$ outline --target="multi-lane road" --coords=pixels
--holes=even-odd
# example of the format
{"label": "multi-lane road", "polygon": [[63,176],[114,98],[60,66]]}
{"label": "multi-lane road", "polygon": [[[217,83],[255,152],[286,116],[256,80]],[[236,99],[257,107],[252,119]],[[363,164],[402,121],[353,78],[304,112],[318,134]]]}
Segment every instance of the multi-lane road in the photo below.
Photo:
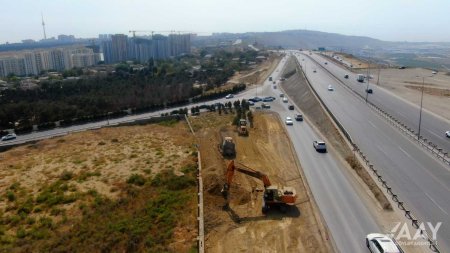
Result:
{"label": "multi-lane road", "polygon": [[[332,62],[322,65],[325,61],[321,57],[312,55],[310,59],[308,54],[295,54],[298,60],[306,71],[306,75],[324,102],[330,109],[351,136],[353,140],[367,156],[370,161],[377,168],[396,194],[411,208],[414,215],[424,222],[432,222],[435,226],[438,222],[442,222],[437,239],[440,248],[445,252],[450,252],[450,168],[408,138],[367,106],[363,100],[355,96],[328,72],[328,70],[341,75],[343,79],[345,74],[350,74]],[[395,101],[387,102],[386,99],[399,100],[394,96],[386,97],[382,100],[384,104],[396,105],[399,114],[409,115],[408,109],[403,110],[402,102]],[[384,95],[381,90],[375,89],[374,94],[369,94],[369,100],[376,101],[375,95],[379,92],[379,96]],[[330,84],[334,86],[334,91],[328,91],[327,88]],[[356,83],[356,79],[352,77],[353,80],[340,80]],[[366,86],[355,88],[363,92]],[[433,127],[429,125],[429,129],[438,129],[443,126]],[[438,118],[432,122],[440,122]],[[354,86],[359,84],[349,84]]]}
{"label": "multi-lane road", "polygon": [[[363,103],[338,84],[333,78],[307,57],[302,55],[308,65],[307,74],[313,85],[327,105],[334,108],[333,112],[350,133],[355,141],[375,165],[381,169],[383,174],[393,188],[407,204],[412,206],[414,213],[425,221],[440,221],[444,222],[439,232],[438,242],[448,250],[449,221],[448,210],[450,210],[449,187],[450,178],[448,169],[434,158],[422,150],[366,107]],[[363,200],[365,193],[358,192],[357,186],[348,175],[348,171],[333,152],[322,154],[315,151],[312,144],[313,140],[321,139],[319,133],[305,122],[294,122],[294,126],[285,126],[299,160],[315,200],[325,221],[337,248],[341,252],[367,252],[364,239],[367,233],[382,232],[374,213],[370,210],[373,206],[367,201]],[[144,114],[127,116],[122,118],[56,129],[19,136],[13,143],[18,143],[33,139],[40,139],[63,134],[95,128],[156,116],[175,109],[171,108],[167,110]],[[267,80],[259,88],[252,88],[236,95],[234,99],[250,98],[256,95],[263,96],[273,96],[277,98],[271,105],[271,109],[279,114],[282,120],[299,112],[297,107],[294,111],[287,109],[287,104],[281,102],[279,98],[279,90],[272,89],[272,83]],[[286,62],[285,57],[272,75],[274,79],[278,79]],[[329,92],[326,87],[330,84],[334,85],[335,91]],[[208,103],[222,102],[226,99],[219,99]],[[313,68],[319,69],[318,73],[312,73]],[[203,104],[203,103],[189,105],[189,107]]]}
{"label": "multi-lane road", "polygon": [[[368,87],[373,89],[373,94],[368,96],[368,100],[406,125],[418,133],[419,127],[419,119],[420,109],[419,105],[415,105],[404,100],[392,94],[392,93],[377,85],[376,82],[371,80]],[[426,110],[423,110],[421,120],[420,135],[438,145],[438,147],[450,152],[450,139],[445,136],[445,132],[450,130],[450,122],[442,117],[436,115]],[[312,54],[311,57],[318,63],[325,68],[342,82],[364,97],[367,95],[365,91],[368,83],[367,80],[363,83],[356,82],[356,75],[318,54]],[[346,74],[350,75],[348,79],[344,78]]]}

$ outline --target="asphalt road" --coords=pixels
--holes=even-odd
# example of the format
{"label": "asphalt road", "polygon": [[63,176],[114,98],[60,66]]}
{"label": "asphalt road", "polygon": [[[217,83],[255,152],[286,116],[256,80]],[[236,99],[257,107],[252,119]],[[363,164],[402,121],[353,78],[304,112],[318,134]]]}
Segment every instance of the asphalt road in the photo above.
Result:
{"label": "asphalt road", "polygon": [[[368,100],[399,120],[418,133],[420,105],[414,105],[403,100],[394,95],[390,92],[381,87],[376,85],[376,80],[371,80],[368,87],[373,89],[373,94],[368,95]],[[445,132],[450,130],[450,122],[443,118],[435,115],[425,110],[422,110],[421,129],[420,135],[438,145],[438,147],[446,151],[450,152],[450,138],[445,137]],[[311,57],[315,59],[318,63],[336,76],[341,81],[363,96],[366,97],[366,89],[368,84],[367,79],[364,83],[356,82],[356,75],[346,69],[320,55],[312,54]],[[346,74],[350,75],[348,79],[343,78]]]}
{"label": "asphalt road", "polygon": [[[315,151],[312,144],[314,140],[319,140],[320,138],[316,132],[305,121],[301,122],[294,121],[294,126],[286,126],[287,132],[292,142],[314,197],[336,244],[340,252],[366,252],[365,237],[368,233],[380,232],[380,228],[365,203],[356,192],[358,190],[354,188],[354,183],[350,182],[346,176],[345,169],[337,160],[332,153],[319,153]],[[294,111],[287,109],[288,103],[283,103],[279,97],[281,91],[273,88],[272,82],[266,81],[260,91],[262,95],[273,96],[277,98],[274,102],[270,103],[272,110],[278,113],[283,121],[288,117],[294,118],[294,114],[300,113],[297,107]],[[278,80],[282,65],[279,65],[272,76],[274,80]]]}
{"label": "asphalt road", "polygon": [[[450,252],[450,169],[445,165],[408,138],[373,111],[361,100],[353,95],[329,74],[304,55],[296,56],[306,68],[307,76],[319,95],[351,136],[354,141],[367,156],[398,196],[411,209],[413,214],[422,221],[436,223],[442,221],[442,225],[438,232],[437,240],[440,248],[445,252]],[[333,84],[335,91],[326,90],[329,84]],[[318,73],[312,73],[315,68]],[[368,99],[373,99],[370,94]]]}
{"label": "asphalt road", "polygon": [[[304,121],[302,122],[294,122],[294,126],[286,126],[288,133],[300,162],[313,195],[318,205],[337,247],[340,252],[366,252],[365,237],[368,233],[381,232],[380,228],[365,203],[357,193],[353,183],[348,180],[345,169],[332,153],[317,153],[313,147],[312,142],[319,139],[318,134]],[[12,142],[18,143],[34,139],[41,139],[73,132],[99,128],[103,126],[141,119],[159,115],[165,112],[169,112],[177,108],[172,108],[161,111],[128,116],[121,118],[62,128],[22,135]],[[294,117],[294,113],[299,113],[298,109],[292,111],[287,109],[287,104],[281,102],[279,98],[280,89],[273,89],[272,82],[266,80],[261,87],[249,89],[235,96],[232,100],[236,99],[249,98],[256,96],[273,96],[277,98],[274,102],[270,103],[273,111],[278,112],[283,122],[286,116]],[[278,80],[282,67],[286,61],[284,58],[273,74],[274,80]],[[227,99],[219,99],[208,103],[223,102]],[[199,103],[187,106],[201,105],[205,103]]]}

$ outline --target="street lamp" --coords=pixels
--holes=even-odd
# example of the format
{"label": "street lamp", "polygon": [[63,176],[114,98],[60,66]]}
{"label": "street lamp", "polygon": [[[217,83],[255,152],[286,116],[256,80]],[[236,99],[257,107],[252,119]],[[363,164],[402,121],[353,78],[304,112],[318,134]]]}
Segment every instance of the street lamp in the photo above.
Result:
{"label": "street lamp", "polygon": [[422,77],[423,81],[422,84],[421,93],[420,108],[419,119],[418,136],[418,141],[420,138],[421,125],[422,115],[422,109],[423,101],[424,85],[424,81],[425,77]]}
{"label": "street lamp", "polygon": [[370,78],[370,60],[368,60],[367,75],[367,79],[366,94],[365,100],[366,104],[368,100],[369,91],[368,93],[369,88]]}

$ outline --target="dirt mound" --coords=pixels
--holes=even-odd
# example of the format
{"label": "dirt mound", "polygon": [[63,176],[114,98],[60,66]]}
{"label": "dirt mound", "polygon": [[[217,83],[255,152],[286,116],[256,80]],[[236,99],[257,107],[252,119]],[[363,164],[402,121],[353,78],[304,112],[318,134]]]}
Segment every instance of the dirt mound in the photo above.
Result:
{"label": "dirt mound", "polygon": [[[290,78],[283,82],[282,87],[301,109],[313,124],[327,139],[331,146],[335,148],[341,156],[345,158],[354,156],[353,155],[351,148],[346,144],[344,139],[318,100],[309,86],[295,59],[292,56],[288,61],[285,72],[291,70],[289,69],[297,68],[296,73]],[[382,191],[376,184],[366,169],[364,169],[358,161],[354,159],[351,163],[347,160],[348,163],[365,183],[383,208],[387,210],[392,210],[391,204]]]}

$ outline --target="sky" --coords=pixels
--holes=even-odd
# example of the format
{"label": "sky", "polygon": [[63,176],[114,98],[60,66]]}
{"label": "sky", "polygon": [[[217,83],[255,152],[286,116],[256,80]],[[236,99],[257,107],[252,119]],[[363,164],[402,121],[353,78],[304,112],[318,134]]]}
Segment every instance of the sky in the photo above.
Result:
{"label": "sky", "polygon": [[11,42],[19,42],[23,39],[42,39],[41,10],[46,24],[47,38],[61,34],[74,35],[81,38],[96,37],[100,34],[129,33],[129,30],[178,31],[196,32],[200,35],[216,32],[267,32],[297,29],[303,29],[352,35],[365,36],[388,41],[409,41],[450,42],[450,0],[250,0],[0,0],[0,43]]}

